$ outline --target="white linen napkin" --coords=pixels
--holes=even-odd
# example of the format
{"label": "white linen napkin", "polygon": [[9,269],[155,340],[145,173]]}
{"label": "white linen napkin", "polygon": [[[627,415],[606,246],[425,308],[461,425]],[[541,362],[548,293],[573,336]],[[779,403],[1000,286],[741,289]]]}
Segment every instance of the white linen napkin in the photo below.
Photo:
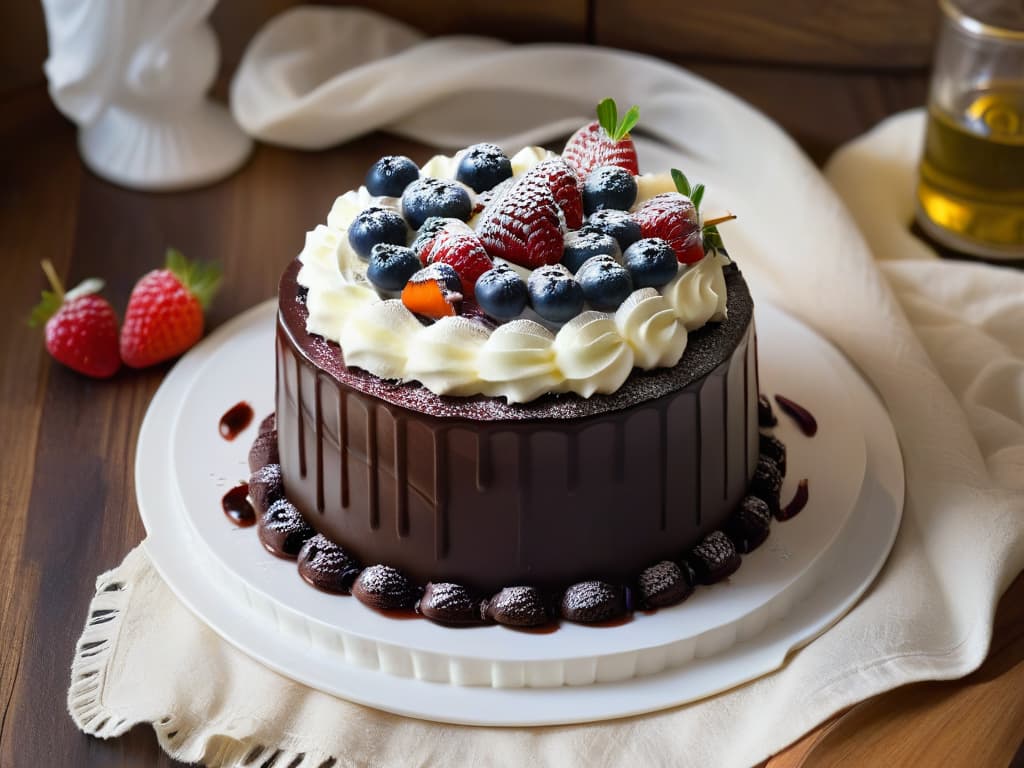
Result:
{"label": "white linen napkin", "polygon": [[490,139],[508,147],[550,139],[578,127],[604,95],[642,107],[641,124],[652,140],[638,142],[642,170],[678,165],[709,187],[706,210],[728,207],[741,215],[726,237],[757,297],[770,298],[825,335],[847,355],[880,393],[893,419],[904,455],[907,487],[905,515],[892,555],[874,586],[844,619],[768,677],[695,704],[606,723],[529,729],[484,728],[441,725],[386,714],[305,688],[272,672],[227,644],[186,610],[157,576],[142,547],[133,551],[119,568],[101,576],[73,667],[68,707],[80,729],[102,737],[116,736],[139,722],[152,722],[164,749],[179,759],[226,766],[261,764],[276,752],[278,766],[359,765],[748,765],[761,761],[836,712],[870,696],[916,680],[958,678],[978,667],[987,652],[997,599],[1024,564],[1024,274],[1003,268],[941,261],[907,232],[922,121],[920,112],[897,116],[838,152],[826,171],[834,189],[781,130],[758,112],[713,85],[662,61],[617,51],[565,45],[510,46],[481,38],[422,39],[409,28],[362,10],[298,7],[272,20],[252,42],[232,86],[232,107],[237,120],[257,138],[294,147],[319,148],[380,128],[451,148]]}

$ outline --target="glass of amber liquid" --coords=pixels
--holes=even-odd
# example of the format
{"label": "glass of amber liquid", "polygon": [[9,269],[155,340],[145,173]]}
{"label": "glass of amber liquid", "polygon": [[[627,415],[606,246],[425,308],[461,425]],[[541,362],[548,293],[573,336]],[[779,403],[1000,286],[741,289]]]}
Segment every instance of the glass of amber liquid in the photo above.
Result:
{"label": "glass of amber liquid", "polygon": [[1024,259],[1024,2],[1020,0],[938,0],[943,16],[930,89],[926,135],[917,193],[917,219],[921,228],[937,242],[959,252],[988,259]]}

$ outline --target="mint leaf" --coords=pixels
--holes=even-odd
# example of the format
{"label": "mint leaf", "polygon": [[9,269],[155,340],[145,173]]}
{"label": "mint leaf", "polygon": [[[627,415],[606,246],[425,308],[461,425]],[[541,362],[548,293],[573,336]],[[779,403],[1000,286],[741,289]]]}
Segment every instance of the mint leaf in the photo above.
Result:
{"label": "mint leaf", "polygon": [[703,229],[703,244],[706,255],[717,251],[722,253],[728,255],[716,225],[708,226]]}
{"label": "mint leaf", "polygon": [[614,140],[618,141],[626,137],[638,122],[640,113],[638,105],[633,105],[628,111],[616,128],[613,137]]}
{"label": "mint leaf", "polygon": [[689,197],[691,193],[690,183],[684,173],[678,169],[672,168],[671,171],[671,175],[678,192]]}
{"label": "mint leaf", "polygon": [[618,122],[617,113],[617,107],[615,101],[610,98],[604,98],[597,106],[597,115],[599,124],[608,136],[614,139]]}
{"label": "mint leaf", "polygon": [[689,196],[696,210],[698,211],[705,192],[705,186],[702,184],[697,184],[692,190]]}

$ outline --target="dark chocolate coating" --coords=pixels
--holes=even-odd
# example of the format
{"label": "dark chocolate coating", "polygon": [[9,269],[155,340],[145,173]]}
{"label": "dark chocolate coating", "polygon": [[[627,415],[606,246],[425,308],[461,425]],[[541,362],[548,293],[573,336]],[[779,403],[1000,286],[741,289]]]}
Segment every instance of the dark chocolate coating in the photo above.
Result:
{"label": "dark chocolate coating", "polygon": [[288,559],[296,558],[304,543],[314,535],[315,531],[310,527],[296,507],[286,499],[280,499],[272,504],[258,520],[258,535],[265,548],[276,556]]}
{"label": "dark chocolate coating", "polygon": [[786,460],[787,456],[785,444],[775,437],[771,435],[762,434],[759,441],[761,454],[774,461],[783,478],[786,474]]}
{"label": "dark chocolate coating", "polygon": [[340,594],[349,594],[353,583],[360,572],[360,564],[338,545],[318,533],[304,544],[298,555],[298,571],[303,580],[322,591]]}
{"label": "dark chocolate coating", "polygon": [[757,496],[767,503],[772,515],[778,515],[780,511],[780,494],[783,477],[776,463],[766,455],[762,454],[757,463],[754,474],[751,480],[749,490],[750,495]]}
{"label": "dark chocolate coating", "polygon": [[698,584],[709,585],[723,580],[734,573],[740,567],[741,559],[730,539],[722,531],[714,531],[702,540],[687,556],[687,562],[692,567]]}
{"label": "dark chocolate coating", "polygon": [[771,428],[778,424],[777,418],[774,413],[768,397],[764,395],[759,395],[758,400],[758,418],[760,427]]}
{"label": "dark chocolate coating", "polygon": [[252,473],[248,482],[248,493],[255,511],[258,515],[262,515],[275,502],[284,497],[281,469],[280,464],[268,464]]}
{"label": "dark chocolate coating", "polygon": [[675,368],[634,372],[617,393],[585,399],[571,394],[545,396],[527,404],[508,404],[500,398],[437,396],[417,384],[390,383],[359,369],[345,367],[339,346],[305,332],[307,308],[297,297],[297,262],[290,264],[280,283],[277,340],[277,428],[285,488],[311,525],[363,561],[394,564],[417,583],[449,581],[486,594],[517,583],[557,590],[597,575],[613,583],[627,583],[649,564],[677,557],[724,523],[745,494],[758,457],[757,384],[751,299],[739,270],[726,269],[729,319],[690,334],[685,355]]}
{"label": "dark chocolate coating", "polygon": [[624,616],[629,609],[627,591],[624,587],[592,580],[571,585],[566,591],[560,603],[560,613],[563,618],[570,621],[582,623],[591,623],[607,621]]}
{"label": "dark chocolate coating", "polygon": [[551,619],[542,593],[534,587],[528,586],[505,587],[488,601],[484,609],[486,617],[506,626],[521,627],[534,627],[548,623]]}
{"label": "dark chocolate coating", "polygon": [[733,543],[737,551],[742,554],[748,554],[760,546],[769,536],[772,516],[770,508],[766,502],[755,496],[746,496],[737,509],[727,522],[723,530]]}
{"label": "dark chocolate coating", "polygon": [[363,570],[357,578],[352,589],[352,594],[363,603],[371,607],[384,610],[395,610],[412,608],[418,596],[418,590],[401,571],[388,565],[374,565]]}
{"label": "dark chocolate coating", "polygon": [[277,431],[272,430],[267,432],[262,432],[255,438],[248,455],[248,463],[250,472],[256,472],[261,468],[270,464],[280,464],[280,459],[278,449]]}
{"label": "dark chocolate coating", "polygon": [[693,593],[692,571],[688,568],[682,568],[675,562],[665,560],[646,568],[640,575],[638,579],[639,595],[641,607],[648,608],[664,607],[680,603]]}
{"label": "dark chocolate coating", "polygon": [[453,625],[479,624],[485,622],[485,616],[481,609],[481,601],[475,597],[463,586],[450,583],[427,583],[422,596],[416,606],[416,611],[427,618],[442,624]]}
{"label": "dark chocolate coating", "polygon": [[259,425],[258,430],[259,435],[265,434],[271,432],[276,432],[276,413],[271,413],[263,419]]}

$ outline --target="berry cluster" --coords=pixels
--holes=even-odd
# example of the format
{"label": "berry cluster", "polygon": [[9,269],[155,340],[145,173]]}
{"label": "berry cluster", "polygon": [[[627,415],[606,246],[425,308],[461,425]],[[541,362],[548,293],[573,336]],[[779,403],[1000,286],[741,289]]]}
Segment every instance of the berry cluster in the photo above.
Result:
{"label": "berry cluster", "polygon": [[383,295],[398,296],[411,311],[430,320],[458,314],[473,316],[480,312],[501,323],[526,315],[558,327],[588,308],[613,313],[636,288],[665,286],[677,273],[680,265],[696,262],[710,249],[722,249],[713,221],[703,225],[699,213],[703,185],[691,186],[682,172],[672,171],[678,192],[660,194],[637,206],[637,154],[629,133],[639,119],[639,109],[633,106],[620,121],[614,100],[606,99],[597,106],[598,120],[581,127],[568,141],[561,158],[548,159],[515,178],[510,160],[499,147],[488,143],[474,145],[460,154],[454,181],[421,176],[416,163],[404,156],[381,157],[368,171],[365,182],[371,195],[398,198],[395,208],[373,206],[356,215],[347,232],[352,250],[366,262],[369,282]]}

